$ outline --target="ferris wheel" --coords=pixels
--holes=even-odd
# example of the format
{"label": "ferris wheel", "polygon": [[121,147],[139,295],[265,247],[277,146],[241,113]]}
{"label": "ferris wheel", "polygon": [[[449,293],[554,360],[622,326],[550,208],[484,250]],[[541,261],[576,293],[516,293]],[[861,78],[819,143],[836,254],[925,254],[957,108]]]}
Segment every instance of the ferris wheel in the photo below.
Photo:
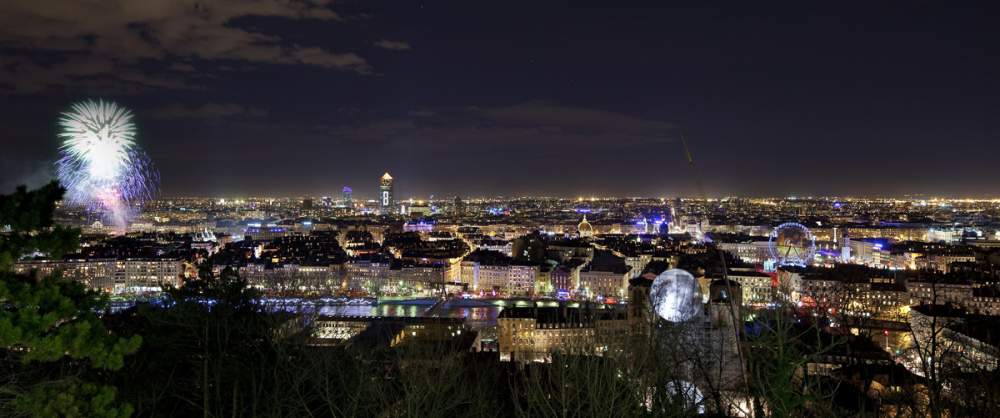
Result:
{"label": "ferris wheel", "polygon": [[815,252],[815,238],[806,226],[798,223],[788,222],[777,226],[769,236],[769,253],[779,267],[791,265],[804,266],[812,262]]}

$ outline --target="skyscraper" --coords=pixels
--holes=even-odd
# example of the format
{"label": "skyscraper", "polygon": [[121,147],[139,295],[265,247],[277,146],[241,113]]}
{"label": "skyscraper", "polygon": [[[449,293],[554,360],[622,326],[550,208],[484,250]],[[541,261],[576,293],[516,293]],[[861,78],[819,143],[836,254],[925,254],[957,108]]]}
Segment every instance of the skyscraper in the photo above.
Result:
{"label": "skyscraper", "polygon": [[348,186],[344,186],[342,190],[342,203],[344,207],[349,208],[353,207],[352,193],[352,189]]}
{"label": "skyscraper", "polygon": [[382,214],[388,214],[393,212],[394,201],[393,190],[393,177],[387,172],[381,177],[380,182],[379,205]]}

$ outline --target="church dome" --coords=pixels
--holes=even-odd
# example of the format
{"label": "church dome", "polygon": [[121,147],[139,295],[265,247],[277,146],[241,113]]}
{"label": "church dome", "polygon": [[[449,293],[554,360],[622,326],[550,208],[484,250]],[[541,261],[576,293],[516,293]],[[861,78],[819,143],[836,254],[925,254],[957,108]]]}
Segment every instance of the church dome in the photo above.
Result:
{"label": "church dome", "polygon": [[594,231],[592,226],[587,220],[585,214],[583,219],[578,225],[578,230],[579,236],[584,237],[589,237],[593,236]]}

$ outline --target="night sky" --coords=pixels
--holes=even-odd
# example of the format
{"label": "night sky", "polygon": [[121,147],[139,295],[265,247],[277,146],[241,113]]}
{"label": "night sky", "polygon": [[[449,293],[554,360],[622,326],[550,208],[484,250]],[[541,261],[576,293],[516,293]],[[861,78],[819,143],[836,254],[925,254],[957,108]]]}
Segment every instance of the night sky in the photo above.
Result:
{"label": "night sky", "polygon": [[[18,183],[36,184],[50,178],[57,149],[56,120],[73,102],[92,97],[111,99],[134,110],[141,143],[160,170],[162,196],[334,195],[347,184],[360,196],[373,197],[380,175],[388,169],[397,180],[397,197],[516,195],[698,196],[698,177],[707,195],[895,195],[922,193],[955,196],[1000,196],[1000,33],[997,7],[931,7],[922,2],[739,2],[701,6],[702,2],[656,2],[647,7],[621,7],[625,2],[524,2],[346,1],[342,2],[127,0],[109,2],[13,0],[0,15],[0,123],[0,186],[5,192]],[[688,167],[678,134],[685,130],[696,166]]]}

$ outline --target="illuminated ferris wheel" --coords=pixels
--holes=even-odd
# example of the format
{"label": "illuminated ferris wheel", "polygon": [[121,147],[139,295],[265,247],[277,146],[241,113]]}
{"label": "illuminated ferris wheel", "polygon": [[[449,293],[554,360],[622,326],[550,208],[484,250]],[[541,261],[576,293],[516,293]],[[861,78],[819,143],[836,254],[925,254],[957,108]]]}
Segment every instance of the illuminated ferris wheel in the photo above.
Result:
{"label": "illuminated ferris wheel", "polygon": [[781,266],[793,265],[804,266],[811,262],[815,254],[815,239],[811,232],[805,226],[798,223],[791,222],[779,225],[771,233],[769,239],[769,252],[771,256],[775,261],[776,265]]}

